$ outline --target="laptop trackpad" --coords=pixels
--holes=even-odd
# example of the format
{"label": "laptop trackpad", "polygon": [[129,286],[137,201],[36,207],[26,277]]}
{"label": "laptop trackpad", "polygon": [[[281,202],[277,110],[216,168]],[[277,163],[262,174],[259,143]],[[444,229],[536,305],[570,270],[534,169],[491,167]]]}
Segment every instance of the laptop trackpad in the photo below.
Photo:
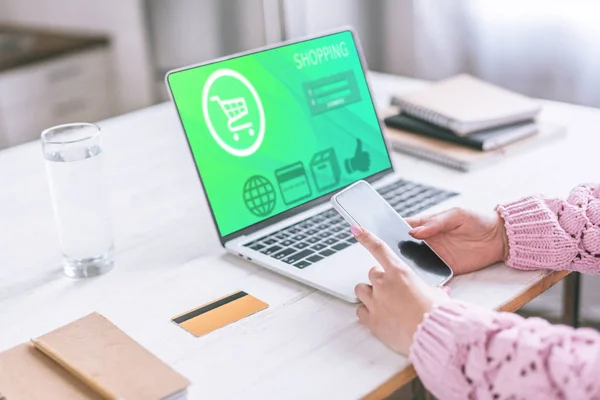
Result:
{"label": "laptop trackpad", "polygon": [[376,261],[366,249],[359,244],[355,244],[305,269],[303,275],[325,289],[329,289],[342,295],[348,301],[357,301],[354,292],[354,287],[359,283],[370,283],[368,279],[368,272],[373,266],[378,265]]}

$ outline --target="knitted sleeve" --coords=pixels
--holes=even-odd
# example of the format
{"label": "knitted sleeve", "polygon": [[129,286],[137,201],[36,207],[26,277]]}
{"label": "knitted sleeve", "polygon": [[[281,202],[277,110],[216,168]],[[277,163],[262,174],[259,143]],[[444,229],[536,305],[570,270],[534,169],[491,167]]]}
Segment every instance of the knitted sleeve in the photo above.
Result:
{"label": "knitted sleeve", "polygon": [[524,319],[514,314],[495,312],[456,302],[448,302],[434,308],[417,329],[410,352],[410,359],[426,388],[435,396],[441,400],[477,399],[600,400],[600,333],[588,328],[575,329],[565,326],[553,326],[541,319],[536,318]]}
{"label": "knitted sleeve", "polygon": [[565,200],[535,196],[527,197],[515,202],[498,206],[497,210],[504,220],[509,243],[509,256],[505,263],[512,267],[525,270],[546,269],[568,269],[590,274],[600,274],[600,185],[581,185],[574,189]]}

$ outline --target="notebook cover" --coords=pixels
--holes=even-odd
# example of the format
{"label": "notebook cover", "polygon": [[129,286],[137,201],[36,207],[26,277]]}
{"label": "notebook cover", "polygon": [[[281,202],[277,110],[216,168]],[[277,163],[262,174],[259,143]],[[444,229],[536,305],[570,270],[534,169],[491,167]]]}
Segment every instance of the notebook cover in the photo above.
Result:
{"label": "notebook cover", "polygon": [[[401,96],[399,100],[418,109],[426,110],[444,117],[450,121],[450,126],[445,126],[456,132],[466,133],[490,127],[532,118],[542,109],[539,103],[523,95],[501,88],[468,75],[462,74],[441,81],[421,90]],[[418,117],[410,111],[410,107],[406,107],[405,111]]]}
{"label": "notebook cover", "polygon": [[3,394],[7,400],[103,400],[93,392],[89,388],[28,343],[14,347],[0,354],[0,400]]}
{"label": "notebook cover", "polygon": [[529,121],[513,124],[507,126],[481,131],[465,136],[459,136],[453,133],[452,131],[401,113],[396,115],[389,117],[384,120],[388,127],[394,128],[425,136],[434,138],[485,151],[500,147],[532,135],[538,131],[534,121]]}
{"label": "notebook cover", "polygon": [[100,314],[93,313],[72,323],[44,335],[37,340],[57,352],[75,368],[89,376],[93,376],[98,383],[112,392],[128,400],[143,400],[162,399],[187,388],[189,381],[179,374],[140,345]]}

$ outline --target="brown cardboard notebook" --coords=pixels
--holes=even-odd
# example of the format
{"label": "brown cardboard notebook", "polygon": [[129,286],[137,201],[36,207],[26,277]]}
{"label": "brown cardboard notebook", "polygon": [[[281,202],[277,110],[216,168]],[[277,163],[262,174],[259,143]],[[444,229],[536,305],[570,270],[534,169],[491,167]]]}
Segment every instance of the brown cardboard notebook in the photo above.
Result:
{"label": "brown cardboard notebook", "polygon": [[3,394],[7,400],[103,400],[66,371],[59,367],[50,359],[33,347],[29,342],[15,347],[0,354],[0,400]]}
{"label": "brown cardboard notebook", "polygon": [[41,343],[59,353],[73,367],[89,376],[93,376],[98,383],[112,392],[128,400],[137,400],[164,399],[184,390],[189,386],[189,381],[176,372],[124,333],[104,317],[97,313],[93,313],[68,325],[51,332],[37,339]]}
{"label": "brown cardboard notebook", "polygon": [[[184,398],[189,381],[153,355],[101,315],[93,313],[36,339],[38,343],[58,354],[69,366],[85,376],[92,377],[97,384],[122,398],[129,400],[152,400]],[[49,358],[27,343],[0,355],[0,390],[8,400],[31,399],[97,399],[77,379]],[[74,395],[64,394],[57,397],[33,397],[30,392],[33,381],[41,392],[75,393]],[[21,374],[12,373],[12,379],[4,380],[3,370],[12,370],[16,366],[20,368]]]}

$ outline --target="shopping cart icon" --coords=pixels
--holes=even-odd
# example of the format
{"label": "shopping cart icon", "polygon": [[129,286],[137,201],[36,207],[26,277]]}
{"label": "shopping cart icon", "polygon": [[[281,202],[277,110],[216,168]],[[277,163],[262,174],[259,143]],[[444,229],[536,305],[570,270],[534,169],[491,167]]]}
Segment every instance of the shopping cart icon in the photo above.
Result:
{"label": "shopping cart icon", "polygon": [[237,132],[247,129],[250,136],[254,136],[254,130],[252,127],[252,122],[249,122],[236,124],[239,120],[248,115],[248,109],[246,101],[243,97],[240,97],[227,100],[221,100],[219,96],[211,96],[210,101],[217,101],[228,120],[227,125],[229,129],[234,135],[233,137],[235,141],[239,141],[239,136]]}
{"label": "shopping cart icon", "polygon": [[[202,91],[202,113],[208,131],[218,145],[229,154],[236,157],[244,157],[251,156],[261,147],[265,134],[265,114],[262,102],[258,93],[250,81],[244,76],[238,72],[227,68],[221,68],[211,73],[204,84]],[[227,118],[223,118],[222,111]]]}

